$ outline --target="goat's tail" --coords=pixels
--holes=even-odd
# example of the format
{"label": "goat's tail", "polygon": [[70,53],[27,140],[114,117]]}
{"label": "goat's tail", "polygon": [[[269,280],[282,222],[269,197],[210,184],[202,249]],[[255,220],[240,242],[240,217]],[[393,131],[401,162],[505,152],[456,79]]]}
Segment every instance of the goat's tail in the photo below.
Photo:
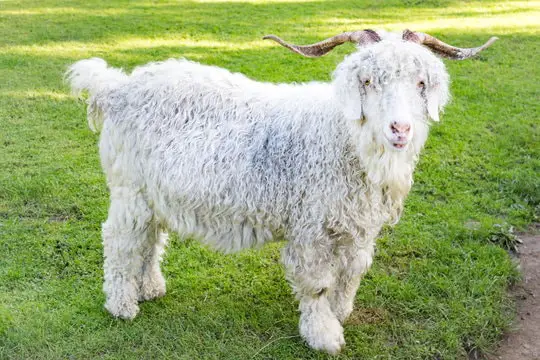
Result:
{"label": "goat's tail", "polygon": [[65,79],[69,84],[73,94],[78,96],[85,91],[89,92],[88,109],[88,123],[91,130],[95,132],[99,131],[103,122],[103,113],[108,107],[107,95],[112,90],[119,86],[129,78],[121,69],[108,67],[107,63],[103,59],[97,58],[92,58],[79,61],[70,66],[65,75]]}

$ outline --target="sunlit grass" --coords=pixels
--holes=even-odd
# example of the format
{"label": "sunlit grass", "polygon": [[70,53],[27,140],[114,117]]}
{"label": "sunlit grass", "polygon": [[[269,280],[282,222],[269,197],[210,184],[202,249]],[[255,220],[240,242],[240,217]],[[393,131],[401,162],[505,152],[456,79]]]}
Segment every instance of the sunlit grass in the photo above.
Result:
{"label": "sunlit grass", "polygon": [[[4,15],[9,16],[39,15],[62,14],[88,14],[88,11],[84,9],[69,7],[56,7],[52,8],[42,8],[22,9],[18,9],[0,10],[0,16]],[[94,13],[101,16],[107,16],[125,14],[131,11],[127,6],[126,8],[115,8],[101,9]]]}
{"label": "sunlit grass", "polygon": [[172,48],[178,48],[183,47],[208,49],[209,48],[235,50],[242,50],[262,48],[266,47],[273,46],[270,42],[261,40],[257,41],[242,42],[238,42],[211,40],[197,40],[138,38],[130,38],[126,39],[112,40],[106,43],[91,43],[75,42],[53,43],[45,45],[11,46],[0,47],[0,50],[6,51],[12,54],[31,55],[29,54],[40,55],[54,54],[59,55],[75,55],[83,53],[87,54],[96,51],[104,52],[134,50],[135,49]]}
{"label": "sunlit grass", "polygon": [[72,98],[72,96],[64,92],[57,92],[46,90],[39,90],[17,91],[6,91],[0,90],[0,96],[4,96],[9,97],[14,99],[37,98],[46,98],[51,99],[62,100]]}
{"label": "sunlit grass", "polygon": [[[260,4],[270,4],[291,3],[296,3],[321,2],[326,0],[236,0],[234,1],[239,3]],[[195,3],[205,4],[206,3],[226,3],[231,1],[229,0],[194,0]]]}
{"label": "sunlit grass", "polygon": [[[312,21],[306,21],[302,28],[312,36],[316,35],[325,36],[336,33],[335,27],[345,30],[366,27],[379,28],[388,30],[417,29],[423,31],[436,31],[449,30],[455,33],[457,28],[461,32],[468,30],[485,32],[496,31],[506,34],[515,33],[538,33],[538,19],[540,19],[540,2],[505,1],[505,2],[486,3],[472,2],[454,7],[419,9],[404,8],[398,16],[405,21],[393,21],[389,19],[396,16],[395,12],[383,9],[376,11],[379,16],[368,18],[364,17],[348,16],[344,13],[337,17],[325,17],[324,13]],[[85,54],[98,51],[105,52],[169,47],[212,48],[234,50],[242,50],[263,48],[275,45],[260,40],[260,35],[247,42],[234,38],[229,40],[185,38],[181,30],[174,29],[170,34],[160,38],[152,37],[147,38],[137,37],[109,37],[104,41],[97,42],[55,41],[47,44],[33,45],[0,45],[0,50],[12,54],[57,54],[66,55]],[[40,8],[11,10],[0,10],[0,15],[92,14],[102,16],[129,14],[139,14],[141,10],[152,6],[156,7],[156,14],[174,14],[171,10],[161,11],[159,5],[169,5],[169,3],[140,3],[135,7],[111,8],[90,10],[72,7]],[[264,4],[268,2],[252,1],[245,2],[256,4]],[[204,2],[222,2],[217,0],[209,0]],[[264,34],[271,33],[270,29],[264,31]],[[278,3],[287,1],[275,0]],[[462,20],[465,15],[468,21]]]}
{"label": "sunlit grass", "polygon": [[367,22],[363,20],[344,18],[324,18],[319,20],[318,23],[323,24],[330,24],[338,26],[346,26],[352,28],[357,28],[368,25],[376,28],[383,27],[388,30],[398,31],[405,28],[416,29],[422,29],[424,32],[432,30],[438,31],[451,29],[453,33],[458,26],[460,31],[472,30],[485,32],[496,30],[505,33],[511,33],[515,32],[524,33],[537,33],[540,16],[540,10],[538,11],[529,11],[521,13],[490,15],[489,13],[482,15],[480,12],[477,16],[469,17],[464,25],[462,16],[457,15],[452,17],[438,18],[437,14],[426,14],[427,20],[396,22],[381,22],[375,21]]}

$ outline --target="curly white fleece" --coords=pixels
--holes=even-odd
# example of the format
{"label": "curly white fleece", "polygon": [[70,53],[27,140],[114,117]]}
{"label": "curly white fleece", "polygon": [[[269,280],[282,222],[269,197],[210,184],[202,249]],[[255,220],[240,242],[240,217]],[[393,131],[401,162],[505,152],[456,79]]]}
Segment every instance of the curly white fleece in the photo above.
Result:
{"label": "curly white fleece", "polygon": [[[336,69],[331,83],[283,84],[260,83],[223,69],[175,59],[144,65],[127,75],[120,70],[111,68],[101,59],[82,60],[71,66],[67,75],[74,92],[89,90],[89,121],[93,129],[102,127],[100,153],[111,194],[109,217],[103,226],[106,307],[115,316],[132,319],[138,311],[137,302],[164,295],[165,283],[158,265],[166,240],[161,228],[192,236],[226,253],[261,245],[280,233],[289,241],[282,254],[288,277],[300,302],[300,333],[312,347],[336,354],[344,343],[342,324],[352,310],[354,297],[362,275],[371,265],[375,238],[384,224],[398,220],[406,196],[412,184],[413,169],[428,134],[428,119],[438,120],[438,112],[448,101],[448,77],[442,62],[422,46],[405,42],[391,34],[382,34],[383,40],[349,55]],[[392,121],[403,120],[410,122],[414,134],[405,151],[396,151],[384,137]],[[425,88],[418,89],[419,80],[425,82]]]}

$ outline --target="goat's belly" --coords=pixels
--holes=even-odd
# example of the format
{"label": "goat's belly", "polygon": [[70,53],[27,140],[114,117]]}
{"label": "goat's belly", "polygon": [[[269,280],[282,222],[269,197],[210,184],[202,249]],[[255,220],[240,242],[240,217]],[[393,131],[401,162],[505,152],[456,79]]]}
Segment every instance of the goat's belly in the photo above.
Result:
{"label": "goat's belly", "polygon": [[248,216],[240,212],[236,214],[230,210],[226,211],[217,211],[205,205],[199,205],[195,207],[191,204],[179,201],[170,203],[158,202],[154,202],[154,212],[159,221],[165,225],[168,229],[178,233],[183,238],[192,237],[217,250],[227,253],[232,253],[248,248],[259,247],[273,239],[273,234],[265,220],[260,217]]}

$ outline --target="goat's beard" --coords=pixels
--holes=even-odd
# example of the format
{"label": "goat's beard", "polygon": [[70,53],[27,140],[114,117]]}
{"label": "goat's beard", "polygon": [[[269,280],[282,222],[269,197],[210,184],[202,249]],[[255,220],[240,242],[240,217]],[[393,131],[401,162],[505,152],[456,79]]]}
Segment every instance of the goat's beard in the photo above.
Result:
{"label": "goat's beard", "polygon": [[403,207],[403,202],[410,190],[413,183],[413,172],[418,159],[418,154],[413,143],[409,143],[405,151],[393,151],[388,145],[383,143],[386,140],[378,141],[373,137],[367,142],[357,144],[357,153],[359,157],[361,165],[367,176],[367,180],[373,188],[381,189],[384,196],[384,201],[388,207],[390,214],[390,223],[397,223],[401,214]]}

